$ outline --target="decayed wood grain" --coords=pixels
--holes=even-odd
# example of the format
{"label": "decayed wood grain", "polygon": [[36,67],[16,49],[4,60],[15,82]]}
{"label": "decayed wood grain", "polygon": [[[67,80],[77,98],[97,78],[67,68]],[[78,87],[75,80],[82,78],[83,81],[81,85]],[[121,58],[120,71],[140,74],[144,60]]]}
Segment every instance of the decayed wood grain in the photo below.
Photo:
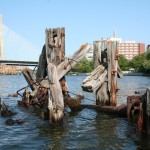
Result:
{"label": "decayed wood grain", "polygon": [[[48,87],[48,101],[49,119],[50,123],[55,123],[62,122],[64,113],[64,103],[63,99],[62,88],[61,88],[56,67],[57,66],[64,60],[65,43],[62,43],[66,41],[65,40],[64,28],[49,28],[51,29],[46,29],[45,34],[46,32],[46,58],[48,66],[47,68],[48,72],[48,80],[43,80],[44,84],[44,87]],[[39,84],[43,86],[42,82]],[[62,78],[63,78],[65,79],[66,78],[62,76]]]}
{"label": "decayed wood grain", "polygon": [[[94,47],[94,68],[95,68],[100,65],[106,64],[107,58],[106,44],[105,46],[103,42],[103,44],[102,43],[102,41],[97,41],[92,44],[94,44],[93,49]],[[108,90],[107,86],[108,86],[107,82],[104,82],[107,80],[107,76],[108,72],[107,66],[103,68],[107,69],[105,71],[106,74],[105,81],[103,79],[103,84],[100,84],[99,88],[96,89],[96,104],[99,105],[109,105],[109,99]],[[102,45],[104,46],[103,47],[102,49]],[[97,84],[98,86],[98,83]]]}
{"label": "decayed wood grain", "polygon": [[100,65],[101,61],[101,51],[102,53],[101,46],[101,42],[99,41],[94,41],[93,44],[94,53],[93,51],[94,64],[94,68],[96,68]]}
{"label": "decayed wood grain", "polygon": [[101,65],[99,65],[95,70],[94,68],[94,72],[93,70],[90,75],[84,79],[81,85],[82,89],[85,91],[89,92],[93,92],[95,91],[106,81],[107,77],[107,70],[105,70],[105,67]]}
{"label": "decayed wood grain", "polygon": [[49,96],[48,101],[49,117],[50,124],[51,123],[57,123],[62,121],[63,120],[64,112],[64,103],[63,98],[62,91],[59,81],[57,73],[56,66],[50,63],[48,65],[48,78],[50,90],[49,88],[48,92]]}
{"label": "decayed wood grain", "polygon": [[150,134],[150,118],[149,120],[150,116],[150,87],[148,87],[146,91],[146,96],[143,98],[146,99],[142,101],[143,117],[142,115],[143,121],[142,129],[145,131],[146,131],[147,134]]}
{"label": "decayed wood grain", "polygon": [[110,81],[111,85],[110,98],[110,105],[112,105],[116,106],[117,102],[117,67],[118,63],[116,58],[117,48],[117,42],[115,41],[110,41],[111,45],[111,83]]}
{"label": "decayed wood grain", "polygon": [[36,76],[36,80],[38,80],[42,78],[45,78],[47,75],[47,71],[46,70],[47,66],[46,53],[46,48],[44,44],[42,51],[42,53],[40,55],[38,65]]}
{"label": "decayed wood grain", "polygon": [[108,43],[107,52],[107,56],[108,70],[108,90],[110,94],[111,88],[111,70],[112,66],[111,65],[112,59],[111,55],[112,51],[111,53],[112,47],[112,43],[110,42]]}
{"label": "decayed wood grain", "polygon": [[149,89],[148,87],[146,91],[147,97],[147,110],[146,110],[149,116],[150,116],[150,86]]}
{"label": "decayed wood grain", "polygon": [[105,106],[103,105],[108,106],[110,105],[110,101],[109,94],[107,88],[108,90],[107,86],[108,86],[107,82],[104,82],[100,88],[96,90],[96,105],[98,105]]}
{"label": "decayed wood grain", "polygon": [[[143,124],[142,127],[143,131],[144,131],[148,134],[150,134],[150,118],[149,120],[150,116],[150,88],[149,86],[146,90],[146,96],[143,98],[146,99],[142,101],[143,116],[142,116],[143,120]],[[142,115],[142,113],[140,114]]]}
{"label": "decayed wood grain", "polygon": [[46,32],[46,53],[47,63],[51,62],[57,66],[59,64],[63,61],[65,52],[65,42],[64,44],[65,40],[65,29],[63,28],[49,28],[51,29],[46,29],[45,34]]}
{"label": "decayed wood grain", "polygon": [[[115,106],[117,102],[117,94],[118,90],[117,83],[117,75],[119,78],[123,76],[123,74],[118,64],[118,45],[116,41],[108,41],[107,45],[105,42],[106,41],[96,41],[93,43],[94,51],[94,55],[95,67],[97,67],[99,65],[104,65],[107,71],[107,79],[104,81],[108,81],[103,83],[96,91],[96,104],[99,105],[111,105]],[[91,85],[89,84],[86,89],[89,89],[89,92],[92,88],[93,84],[91,81]],[[100,57],[102,58],[99,58]]]}

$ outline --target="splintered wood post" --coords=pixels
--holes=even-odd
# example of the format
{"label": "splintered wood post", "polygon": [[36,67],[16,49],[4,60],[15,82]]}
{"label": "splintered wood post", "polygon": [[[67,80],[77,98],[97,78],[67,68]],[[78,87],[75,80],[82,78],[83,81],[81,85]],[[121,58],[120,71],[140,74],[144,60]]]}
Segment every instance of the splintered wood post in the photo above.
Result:
{"label": "splintered wood post", "polygon": [[[93,42],[94,54],[94,67],[95,69],[101,64],[104,62],[104,58],[106,62],[106,58],[104,50],[106,49],[106,43],[103,41],[95,41]],[[105,80],[98,89],[96,89],[96,105],[109,105],[109,98],[107,90],[107,86],[106,77]],[[107,70],[105,70],[106,72],[106,76],[107,74]],[[103,52],[103,56],[102,54]]]}
{"label": "splintered wood post", "polygon": [[117,94],[118,90],[117,83],[117,76],[118,60],[118,53],[117,42],[115,41],[109,41],[108,46],[107,52],[109,53],[107,53],[108,59],[108,89],[110,93],[110,105],[112,106],[116,106],[117,102]]}
{"label": "splintered wood post", "polygon": [[146,134],[150,134],[150,86],[148,89],[147,87],[146,93],[143,97],[142,104],[141,115],[142,115],[140,119],[139,117],[139,121],[138,124],[140,125],[141,122],[143,122],[142,127],[142,131],[146,132]]}
{"label": "splintered wood post", "polygon": [[[57,72],[56,67],[57,66],[63,61],[65,60],[65,29],[63,28],[49,28],[51,29],[46,29],[45,34],[46,32],[46,55],[48,67],[48,79],[50,83],[49,84],[50,89],[48,91],[49,98],[48,99],[49,118],[50,123],[54,123],[61,122],[63,118],[64,110],[64,104],[62,92],[59,81],[58,74],[60,72]],[[63,78],[63,82],[65,81],[65,77],[61,77]],[[66,90],[68,89],[66,88],[62,88]],[[58,84],[59,82],[59,86]],[[54,77],[55,76],[57,77]]]}
{"label": "splintered wood post", "polygon": [[[112,44],[110,41],[107,48],[107,57],[108,71],[108,91],[110,94],[111,90],[111,77],[112,79],[111,72],[111,63],[112,61],[111,52],[112,54],[111,50]],[[110,96],[110,95],[109,94],[109,96]]]}
{"label": "splintered wood post", "polygon": [[41,79],[46,77],[47,75],[46,69],[47,67],[46,52],[46,48],[44,44],[42,51],[42,53],[40,55],[38,65],[36,76],[36,79],[37,81]]}
{"label": "splintered wood post", "polygon": [[99,41],[94,41],[93,44],[94,53],[93,51],[94,63],[94,68],[96,68],[100,65],[101,61],[101,42]]}
{"label": "splintered wood post", "polygon": [[65,42],[65,29],[63,28],[49,28],[51,29],[46,29],[46,49],[47,65],[49,62],[55,64],[56,66],[62,62],[63,60],[64,62],[65,56],[65,43],[61,43],[64,42]]}
{"label": "splintered wood post", "polygon": [[62,122],[64,114],[64,105],[62,91],[59,81],[57,73],[56,66],[54,64],[50,63],[48,63],[48,76],[50,87],[50,89],[48,91],[48,103],[49,115],[49,119],[50,123],[57,123]]}
{"label": "splintered wood post", "polygon": [[[116,106],[117,102],[117,94],[118,90],[117,83],[117,75],[120,79],[123,75],[123,74],[118,64],[118,46],[116,41],[106,41],[102,40],[100,41],[96,41],[93,43],[94,51],[94,66],[95,68],[100,65],[103,65],[107,71],[107,78],[103,84],[96,90],[96,104],[99,105],[103,105]],[[89,89],[92,87],[94,90],[94,84],[87,88]],[[87,84],[89,82],[88,80]]]}
{"label": "splintered wood post", "polygon": [[146,112],[147,112],[146,116],[147,122],[146,121],[147,127],[147,133],[150,133],[150,87],[146,89],[148,90],[146,91],[147,95],[146,100],[147,98],[147,103]]}

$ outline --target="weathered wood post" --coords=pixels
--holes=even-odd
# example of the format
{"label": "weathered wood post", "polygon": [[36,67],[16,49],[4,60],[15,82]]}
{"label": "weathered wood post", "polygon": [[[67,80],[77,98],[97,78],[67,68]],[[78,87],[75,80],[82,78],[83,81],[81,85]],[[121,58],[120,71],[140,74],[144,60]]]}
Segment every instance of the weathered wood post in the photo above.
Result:
{"label": "weathered wood post", "polygon": [[146,93],[146,94],[142,96],[142,103],[140,107],[141,107],[140,112],[140,116],[138,122],[138,130],[141,132],[143,132],[147,134],[150,134],[150,88],[147,88]]}
{"label": "weathered wood post", "polygon": [[108,63],[108,88],[110,100],[110,105],[112,106],[116,106],[117,102],[117,94],[118,90],[117,83],[117,76],[118,60],[118,49],[117,42],[115,41],[109,41],[108,44],[107,53],[108,59],[107,57]]}
{"label": "weathered wood post", "polygon": [[38,81],[46,77],[47,75],[47,71],[46,70],[47,66],[46,51],[46,46],[44,45],[42,49],[42,51],[39,58],[38,66],[36,76],[36,80]]}
{"label": "weathered wood post", "polygon": [[[65,29],[63,28],[49,28],[51,29],[46,29],[45,33],[46,35],[46,42],[45,40],[46,46],[46,56],[48,67],[47,69],[48,73],[49,86],[50,88],[48,91],[48,103],[49,115],[49,119],[50,123],[55,123],[60,122],[63,120],[64,110],[64,103],[63,99],[62,90],[59,83],[59,80],[56,67],[57,66],[63,61],[65,60]],[[62,77],[61,82],[63,81],[64,83],[65,79],[66,78]],[[64,89],[66,90],[65,87]]]}
{"label": "weathered wood post", "polygon": [[147,105],[146,109],[147,115],[146,113],[147,121],[147,123],[146,121],[147,125],[147,132],[150,133],[150,128],[149,130],[150,126],[150,87],[148,88],[147,89]]}
{"label": "weathered wood post", "polygon": [[[107,56],[106,55],[107,53],[103,51],[106,49],[106,43],[103,41],[94,41],[93,43],[94,55],[93,60],[94,58],[94,67],[95,69],[100,65],[104,65],[102,64],[106,63]],[[105,81],[96,91],[96,104],[99,105],[109,105],[109,100],[108,89],[107,91],[108,87],[107,81]]]}
{"label": "weathered wood post", "polygon": [[102,84],[100,88],[96,90],[96,104],[99,105],[103,105],[116,106],[117,102],[117,94],[118,90],[117,83],[116,78],[117,80],[117,72],[118,70],[121,72],[118,68],[118,53],[117,42],[113,41],[95,41],[93,42],[94,54],[94,68],[96,68],[100,65],[103,65],[107,71],[107,80]]}

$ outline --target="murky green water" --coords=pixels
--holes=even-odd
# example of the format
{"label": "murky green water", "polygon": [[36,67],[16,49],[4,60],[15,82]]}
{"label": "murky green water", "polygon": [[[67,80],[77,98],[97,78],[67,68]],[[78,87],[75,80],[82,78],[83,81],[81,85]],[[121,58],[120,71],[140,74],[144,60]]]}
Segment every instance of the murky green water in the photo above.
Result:
{"label": "murky green water", "polygon": [[[17,115],[16,115],[11,118],[16,119],[22,118],[26,121],[23,125],[19,125],[7,126],[5,122],[7,118],[0,117],[0,150],[43,150],[52,149],[56,150],[67,149],[107,149],[124,149],[128,150],[141,149],[150,149],[150,137],[144,137],[136,134],[136,128],[137,125],[131,122],[124,118],[116,118],[105,114],[99,113],[93,110],[84,109],[83,111],[76,113],[70,113],[66,112],[63,126],[57,127],[50,127],[48,121],[43,121],[36,115],[35,110],[28,110],[24,108],[18,108],[17,104],[17,100],[22,99],[19,97],[16,98],[12,97],[8,97],[8,94],[14,93],[19,89],[27,85],[27,84],[22,75],[16,75],[6,76],[0,75],[0,96],[5,103],[13,110],[17,111]],[[150,84],[150,77],[138,76],[126,76],[121,79],[118,79],[118,84],[120,89],[119,94],[119,99],[118,104],[126,101],[126,97],[133,94],[137,90],[145,90]],[[80,84],[85,77],[86,76],[68,76],[66,77],[69,89],[71,92],[76,93],[83,92],[86,98],[95,100],[94,95],[81,91]],[[82,103],[89,104],[93,104],[94,102],[90,100],[85,99]]]}

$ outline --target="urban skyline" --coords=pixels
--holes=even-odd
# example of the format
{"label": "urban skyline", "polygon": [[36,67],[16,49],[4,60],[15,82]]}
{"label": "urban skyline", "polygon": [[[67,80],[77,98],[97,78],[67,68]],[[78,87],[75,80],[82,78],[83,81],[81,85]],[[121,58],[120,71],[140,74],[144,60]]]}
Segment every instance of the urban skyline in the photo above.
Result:
{"label": "urban skyline", "polygon": [[[127,59],[131,60],[132,59],[136,56],[140,54],[143,54],[146,50],[145,43],[138,42],[134,41],[122,41],[122,38],[118,38],[117,35],[116,31],[114,31],[113,36],[114,37],[105,38],[107,39],[102,38],[98,41],[103,41],[104,44],[105,45],[100,48],[103,50],[106,48],[107,48],[108,42],[110,41],[114,41],[118,42],[118,51],[119,55],[124,55],[126,58]],[[86,57],[89,60],[93,60],[93,49],[94,51],[93,47],[87,54]]]}

